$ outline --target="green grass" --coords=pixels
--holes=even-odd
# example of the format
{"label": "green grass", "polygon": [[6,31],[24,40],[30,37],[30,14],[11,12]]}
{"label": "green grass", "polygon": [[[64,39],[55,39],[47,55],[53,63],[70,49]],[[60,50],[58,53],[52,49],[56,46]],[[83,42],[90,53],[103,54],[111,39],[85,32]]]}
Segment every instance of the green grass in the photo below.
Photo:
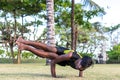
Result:
{"label": "green grass", "polygon": [[120,64],[96,64],[92,67],[86,70],[85,69],[84,76],[83,78],[78,77],[78,71],[71,68],[67,66],[68,67],[62,67],[57,65],[56,69],[57,75],[60,78],[52,78],[50,72],[50,68],[49,66],[45,66],[45,64],[41,63],[31,63],[27,64],[0,64],[0,80],[120,80]]}

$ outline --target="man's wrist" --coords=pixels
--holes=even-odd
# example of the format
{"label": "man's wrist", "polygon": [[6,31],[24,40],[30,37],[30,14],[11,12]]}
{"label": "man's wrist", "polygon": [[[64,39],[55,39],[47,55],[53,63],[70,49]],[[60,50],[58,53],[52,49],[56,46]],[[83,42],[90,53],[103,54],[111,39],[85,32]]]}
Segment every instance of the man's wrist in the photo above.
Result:
{"label": "man's wrist", "polygon": [[52,77],[56,78],[56,75],[52,75]]}

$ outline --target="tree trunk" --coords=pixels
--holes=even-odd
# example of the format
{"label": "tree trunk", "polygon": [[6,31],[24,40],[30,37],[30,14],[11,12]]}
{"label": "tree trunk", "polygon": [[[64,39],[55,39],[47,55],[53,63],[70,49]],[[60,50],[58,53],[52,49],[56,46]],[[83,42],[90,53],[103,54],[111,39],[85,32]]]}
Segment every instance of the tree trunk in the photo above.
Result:
{"label": "tree trunk", "polygon": [[21,64],[21,50],[18,50],[17,61],[18,64]]}
{"label": "tree trunk", "polygon": [[[55,38],[54,25],[54,0],[46,0],[47,8],[47,27],[48,31],[47,32],[47,44],[53,46],[55,46],[55,40],[54,36]],[[47,66],[50,62],[50,60],[47,59],[46,64]]]}
{"label": "tree trunk", "polygon": [[74,25],[74,0],[72,0],[71,15],[71,49],[76,50],[76,37],[77,37],[76,33],[76,29]]}
{"label": "tree trunk", "polygon": [[[21,64],[21,50],[18,50],[17,61],[18,64]],[[21,15],[22,19],[22,29],[21,36],[23,37],[24,30],[23,21],[23,17],[24,19],[23,15]]]}
{"label": "tree trunk", "polygon": [[17,28],[16,23],[16,10],[14,8],[13,13],[14,11],[14,33],[15,31],[14,35],[14,39],[16,39],[16,29],[17,31],[16,26]]}
{"label": "tree trunk", "polygon": [[23,15],[24,14],[21,15],[22,21],[22,29],[21,36],[23,37],[24,30],[23,21],[23,17],[24,19]]}
{"label": "tree trunk", "polygon": [[[17,28],[16,21],[17,23],[16,18],[16,10],[15,9],[13,10],[14,14],[14,33],[15,31],[14,36],[14,40],[16,40],[16,36]],[[20,65],[21,61],[19,60],[21,60],[20,56],[20,52],[22,52],[18,50],[17,63],[19,63]]]}
{"label": "tree trunk", "polygon": [[13,48],[13,43],[10,42],[9,45],[10,45],[10,49],[12,57],[13,63],[17,62],[15,60]]}

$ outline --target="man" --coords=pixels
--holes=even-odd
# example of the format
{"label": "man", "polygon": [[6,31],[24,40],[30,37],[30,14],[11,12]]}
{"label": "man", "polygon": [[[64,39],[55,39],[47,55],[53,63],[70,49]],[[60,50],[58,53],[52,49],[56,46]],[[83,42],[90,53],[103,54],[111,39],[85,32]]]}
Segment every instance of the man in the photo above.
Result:
{"label": "man", "polygon": [[16,43],[18,46],[20,50],[26,50],[31,52],[35,54],[40,57],[47,58],[51,59],[51,73],[52,77],[56,77],[55,64],[61,65],[62,66],[66,66],[66,65],[70,66],[75,69],[78,70],[79,70],[79,77],[82,77],[83,75],[83,70],[84,70],[89,67],[93,64],[93,61],[90,57],[86,56],[82,58],[78,53],[73,50],[70,50],[66,48],[62,47],[57,47],[49,46],[40,42],[29,41],[25,40],[21,37],[19,37],[16,42]]}

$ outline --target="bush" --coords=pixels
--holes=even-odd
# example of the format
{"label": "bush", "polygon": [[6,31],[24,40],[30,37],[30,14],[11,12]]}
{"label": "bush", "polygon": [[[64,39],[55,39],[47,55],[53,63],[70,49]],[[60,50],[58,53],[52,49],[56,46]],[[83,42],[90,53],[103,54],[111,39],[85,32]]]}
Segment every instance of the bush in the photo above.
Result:
{"label": "bush", "polygon": [[120,44],[119,44],[112,47],[114,48],[109,51],[107,51],[107,52],[109,59],[107,62],[108,63],[120,63]]}
{"label": "bush", "polygon": [[[23,59],[22,58],[21,63],[45,63],[46,60],[41,58],[37,59]],[[13,60],[8,58],[0,58],[0,63],[13,63]]]}
{"label": "bush", "polygon": [[111,64],[120,64],[120,60],[115,60],[111,59],[107,61],[106,62],[106,63]]}

